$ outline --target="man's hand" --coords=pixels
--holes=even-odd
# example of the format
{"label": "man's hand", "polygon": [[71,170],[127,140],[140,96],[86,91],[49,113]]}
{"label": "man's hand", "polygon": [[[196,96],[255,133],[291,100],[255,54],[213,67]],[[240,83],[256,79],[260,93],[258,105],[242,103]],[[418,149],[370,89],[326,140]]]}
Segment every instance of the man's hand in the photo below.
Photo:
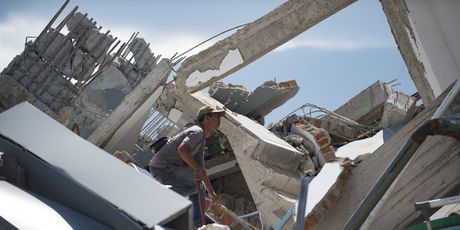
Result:
{"label": "man's hand", "polygon": [[208,194],[208,195],[213,201],[214,202],[219,202],[219,199],[217,195],[213,189],[211,184],[210,183],[206,172],[204,168],[199,168],[195,170],[194,170],[196,178],[201,181],[204,182],[206,190],[207,190]]}

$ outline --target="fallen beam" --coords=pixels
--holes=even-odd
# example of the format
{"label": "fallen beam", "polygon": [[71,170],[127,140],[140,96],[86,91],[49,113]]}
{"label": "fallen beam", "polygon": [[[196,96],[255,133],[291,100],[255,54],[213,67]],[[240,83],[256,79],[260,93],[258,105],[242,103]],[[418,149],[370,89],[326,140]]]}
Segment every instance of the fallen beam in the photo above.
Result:
{"label": "fallen beam", "polygon": [[195,92],[205,88],[217,81],[240,69],[288,41],[313,26],[354,2],[356,0],[332,0],[328,1],[322,0],[291,0],[255,21],[249,24],[232,35],[222,40],[205,50],[197,54],[186,59],[178,70],[176,76],[178,87],[182,92]]}

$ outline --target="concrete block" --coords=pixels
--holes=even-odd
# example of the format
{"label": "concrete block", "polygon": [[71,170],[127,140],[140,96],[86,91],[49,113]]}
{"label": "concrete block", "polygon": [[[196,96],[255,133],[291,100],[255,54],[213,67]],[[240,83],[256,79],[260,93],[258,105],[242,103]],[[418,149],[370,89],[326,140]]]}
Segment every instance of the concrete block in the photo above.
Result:
{"label": "concrete block", "polygon": [[412,118],[415,111],[416,103],[416,99],[410,96],[404,94],[400,92],[393,92],[384,103],[383,113],[380,124],[384,127],[388,128],[394,125],[407,123]]}
{"label": "concrete block", "polygon": [[334,112],[353,120],[359,123],[366,125],[371,125],[375,121],[380,119],[382,115],[383,110],[383,106],[385,102],[393,91],[391,87],[380,81],[378,81],[373,84],[355,96],[343,105],[336,110]]}

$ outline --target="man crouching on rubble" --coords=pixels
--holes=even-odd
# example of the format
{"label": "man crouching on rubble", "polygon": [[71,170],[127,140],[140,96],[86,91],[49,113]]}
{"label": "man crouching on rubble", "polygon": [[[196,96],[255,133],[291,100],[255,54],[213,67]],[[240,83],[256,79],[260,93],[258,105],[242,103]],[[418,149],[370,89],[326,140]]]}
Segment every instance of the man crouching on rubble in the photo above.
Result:
{"label": "man crouching on rubble", "polygon": [[[199,203],[197,193],[197,188],[195,178],[203,182],[209,196],[215,201],[219,201],[211,185],[204,167],[204,150],[206,145],[205,138],[211,135],[220,125],[220,118],[225,114],[224,110],[216,107],[204,106],[199,109],[197,118],[198,124],[186,129],[169,139],[167,143],[156,153],[149,163],[150,170],[155,179],[161,183],[167,185],[172,185],[171,189],[176,192],[185,197],[190,197],[194,206],[194,222],[197,226],[200,220]],[[200,200],[204,201],[204,197]]]}

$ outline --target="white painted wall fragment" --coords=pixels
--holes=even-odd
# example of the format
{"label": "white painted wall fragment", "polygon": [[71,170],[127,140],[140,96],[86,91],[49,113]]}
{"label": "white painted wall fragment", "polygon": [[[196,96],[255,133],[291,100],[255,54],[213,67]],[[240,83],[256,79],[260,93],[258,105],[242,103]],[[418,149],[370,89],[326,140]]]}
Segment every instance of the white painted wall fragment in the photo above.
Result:
{"label": "white painted wall fragment", "polygon": [[232,49],[234,50],[229,50],[228,54],[225,57],[217,70],[208,70],[204,72],[200,72],[199,70],[195,70],[192,74],[190,74],[186,81],[186,85],[187,87],[191,87],[201,83],[209,81],[211,78],[219,76],[227,72],[237,66],[243,63],[244,61],[240,52],[239,49]]}
{"label": "white painted wall fragment", "polygon": [[351,142],[339,148],[336,152],[336,157],[341,157],[346,158],[346,157],[352,160],[353,160],[360,155],[368,153],[372,153],[377,149],[384,143],[383,132],[384,131],[379,131],[378,133],[373,136],[369,138],[364,139]]}

